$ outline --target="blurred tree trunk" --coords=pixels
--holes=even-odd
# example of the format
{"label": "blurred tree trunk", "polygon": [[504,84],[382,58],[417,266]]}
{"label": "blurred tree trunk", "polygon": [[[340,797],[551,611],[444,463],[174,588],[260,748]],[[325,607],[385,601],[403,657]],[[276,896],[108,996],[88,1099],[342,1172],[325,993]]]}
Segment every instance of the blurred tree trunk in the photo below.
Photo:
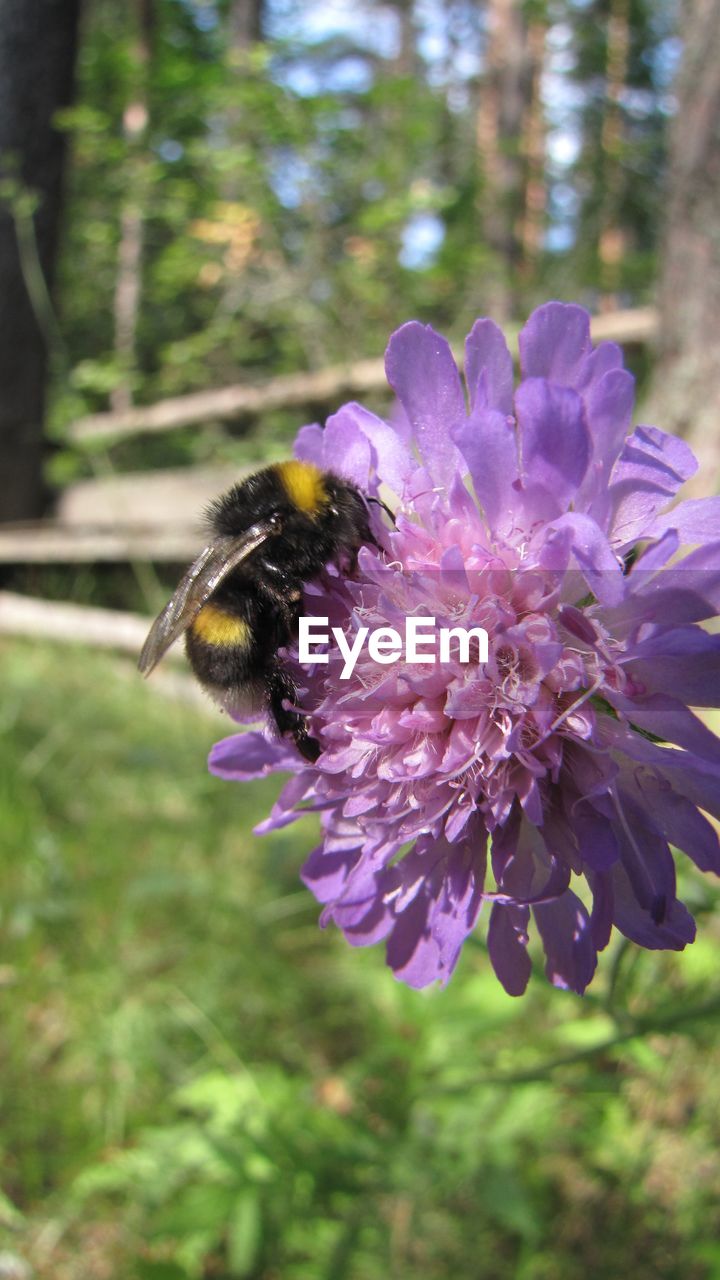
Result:
{"label": "blurred tree trunk", "polygon": [[399,39],[397,55],[395,61],[395,71],[398,76],[418,76],[420,72],[420,63],[417,45],[417,32],[415,26],[415,7],[414,0],[394,0],[392,6],[396,11],[398,17]]}
{"label": "blurred tree trunk", "polygon": [[42,473],[45,390],[48,361],[48,330],[52,323],[48,297],[52,287],[62,201],[65,139],[53,125],[54,113],[71,102],[80,0],[0,0],[0,521],[31,519],[42,514],[45,496]]}
{"label": "blurred tree trunk", "polygon": [[[232,90],[225,112],[225,128],[228,147],[239,155],[249,142],[249,132],[252,128],[244,102],[248,79],[253,73],[252,51],[263,38],[265,7],[265,0],[232,0],[227,14],[226,37],[227,56],[232,75],[229,85]],[[248,189],[244,172],[233,165],[225,173],[220,192],[222,199],[216,210],[216,217],[225,220],[228,237],[228,248],[224,257],[225,279],[220,309],[229,314],[239,313],[243,308],[244,294],[243,276],[246,260],[246,246],[242,233],[242,219],[239,228],[240,234],[237,249],[233,241],[232,226],[238,226],[236,214],[241,213],[240,206],[252,201],[253,195]]]}
{"label": "blurred tree trunk", "polygon": [[515,0],[489,0],[486,10],[488,30],[485,61],[476,126],[476,135],[483,183],[480,215],[484,238],[497,260],[497,273],[488,279],[487,306],[499,320],[507,320],[514,311],[514,284],[523,259],[522,226],[525,207],[525,169],[521,144],[532,98],[533,79],[528,27],[522,4]]}
{"label": "blurred tree trunk", "polygon": [[127,195],[121,211],[117,274],[114,301],[115,353],[119,371],[119,380],[110,397],[112,411],[121,412],[131,408],[133,400],[133,374],[137,359],[137,327],[142,287],[142,261],[146,208],[149,195],[147,143],[147,132],[149,120],[149,83],[154,17],[152,0],[136,0],[133,17],[136,24],[135,38],[132,43],[134,88],[123,114],[123,129],[129,150],[127,178]]}
{"label": "blurred tree trunk", "polygon": [[523,133],[522,151],[525,159],[526,173],[521,237],[523,282],[527,284],[534,280],[542,244],[543,229],[547,198],[545,179],[545,121],[542,94],[542,77],[545,59],[546,23],[537,20],[530,23],[528,30],[528,44],[530,67],[530,81],[529,98]]}
{"label": "blurred tree trunk", "polygon": [[659,298],[661,330],[651,398],[653,414],[662,426],[685,436],[701,462],[695,492],[715,492],[720,473],[720,356],[717,349],[720,330],[720,0],[684,0],[680,30],[685,46],[676,88],[678,108],[671,133],[668,206]]}
{"label": "blurred tree trunk", "polygon": [[601,135],[602,192],[598,248],[602,296],[600,300],[600,310],[607,311],[617,309],[621,265],[625,250],[625,234],[619,223],[619,217],[624,177],[622,161],[623,141],[623,125],[622,100],[628,73],[630,47],[629,0],[611,0],[607,34],[606,75],[606,103]]}
{"label": "blurred tree trunk", "polygon": [[262,34],[264,10],[264,0],[232,0],[229,13],[229,33],[231,49],[239,51],[246,51],[262,39]]}

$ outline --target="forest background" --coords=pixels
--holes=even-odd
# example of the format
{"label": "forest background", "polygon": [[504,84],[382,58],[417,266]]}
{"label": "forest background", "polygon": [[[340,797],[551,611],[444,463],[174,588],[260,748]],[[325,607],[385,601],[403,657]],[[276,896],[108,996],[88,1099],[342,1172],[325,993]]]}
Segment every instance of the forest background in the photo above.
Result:
{"label": "forest background", "polygon": [[[314,835],[310,825],[259,840],[248,833],[270,805],[273,785],[236,788],[205,776],[206,750],[227,728],[179,674],[142,687],[126,650],[137,646],[136,613],[153,614],[196,544],[202,501],[244,468],[286,456],[297,428],[356,395],[381,411],[388,405],[377,363],[392,329],[415,316],[460,341],[476,316],[490,314],[515,331],[534,304],[552,297],[583,302],[621,342],[638,380],[642,419],[685,434],[702,460],[702,492],[716,492],[720,448],[720,0],[485,0],[334,0],[131,0],[0,0],[0,632],[0,816],[4,866],[0,924],[0,1275],[8,1280],[231,1280],[370,1280],[392,1277],[564,1280],[613,1276],[631,1265],[637,1278],[720,1279],[719,903],[717,889],[685,872],[684,896],[699,920],[699,940],[683,955],[643,954],[616,940],[584,1000],[548,987],[539,962],[528,996],[513,1002],[495,982],[480,933],[447,990],[418,994],[395,984],[379,950],[356,952],[317,928],[317,908],[296,878]],[[82,647],[92,628],[108,652]]]}

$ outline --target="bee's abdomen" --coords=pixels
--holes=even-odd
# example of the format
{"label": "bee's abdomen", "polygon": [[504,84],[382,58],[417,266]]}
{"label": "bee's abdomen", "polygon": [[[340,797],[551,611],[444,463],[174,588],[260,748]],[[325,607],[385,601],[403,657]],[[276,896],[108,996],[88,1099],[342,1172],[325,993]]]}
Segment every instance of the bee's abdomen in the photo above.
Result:
{"label": "bee's abdomen", "polygon": [[190,629],[194,638],[213,648],[225,648],[230,647],[242,650],[249,648],[253,641],[252,629],[246,620],[231,613],[209,602],[202,608],[193,621]]}
{"label": "bee's abdomen", "polygon": [[208,687],[219,690],[237,688],[253,678],[258,668],[257,632],[251,621],[210,602],[202,608],[186,632],[186,648],[189,660],[198,679]]}

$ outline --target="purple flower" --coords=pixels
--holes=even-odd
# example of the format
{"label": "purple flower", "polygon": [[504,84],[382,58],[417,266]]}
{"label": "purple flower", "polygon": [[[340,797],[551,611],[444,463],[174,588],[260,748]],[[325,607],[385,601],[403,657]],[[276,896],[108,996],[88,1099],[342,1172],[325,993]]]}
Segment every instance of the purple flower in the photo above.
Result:
{"label": "purple flower", "polygon": [[521,995],[529,978],[528,938],[533,921],[545,953],[547,977],[556,985],[583,992],[614,927],[645,948],[681,950],[695,935],[694,920],[677,897],[672,844],[703,869],[720,873],[719,839],[705,812],[720,819],[720,743],[688,707],[720,705],[720,638],[698,625],[717,613],[720,600],[720,498],[669,504],[697,465],[686,443],[647,425],[630,430],[634,383],[614,343],[591,348],[588,313],[576,306],[550,303],[534,312],[520,336],[521,381],[514,391],[512,359],[501,332],[489,319],[477,320],[465,344],[466,397],[450,348],[432,329],[411,321],[392,335],[386,355],[387,376],[402,408],[390,424],[356,404],[345,405],[326,425],[302,428],[296,453],[382,497],[396,507],[396,528],[376,526],[379,548],[363,548],[354,580],[332,572],[307,590],[304,610],[355,636],[361,627],[402,627],[409,616],[433,617],[439,627],[483,627],[491,640],[488,663],[461,660],[459,649],[443,662],[377,664],[363,648],[351,679],[342,679],[343,657],[331,647],[326,662],[294,669],[313,735],[323,748],[316,765],[307,765],[290,744],[255,731],[231,737],[215,746],[210,766],[219,776],[244,779],[275,770],[292,773],[262,831],[286,824],[310,809],[320,812],[324,839],[305,864],[303,879],[352,945],[385,941],[395,975],[415,987],[449,979],[484,902],[489,907],[488,949],[497,976],[510,994]]}

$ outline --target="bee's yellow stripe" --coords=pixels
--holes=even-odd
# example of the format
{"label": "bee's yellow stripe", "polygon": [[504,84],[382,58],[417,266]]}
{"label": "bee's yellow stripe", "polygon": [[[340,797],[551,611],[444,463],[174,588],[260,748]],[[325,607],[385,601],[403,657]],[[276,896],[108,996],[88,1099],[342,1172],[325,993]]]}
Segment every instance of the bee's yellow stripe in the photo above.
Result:
{"label": "bee's yellow stripe", "polygon": [[277,465],[276,469],[279,479],[292,503],[300,510],[312,516],[318,513],[329,501],[321,471],[312,464],[296,460],[292,460]]}
{"label": "bee's yellow stripe", "polygon": [[245,621],[225,612],[213,604],[207,604],[200,611],[192,623],[192,630],[198,638],[210,645],[245,648],[250,643],[251,629]]}

